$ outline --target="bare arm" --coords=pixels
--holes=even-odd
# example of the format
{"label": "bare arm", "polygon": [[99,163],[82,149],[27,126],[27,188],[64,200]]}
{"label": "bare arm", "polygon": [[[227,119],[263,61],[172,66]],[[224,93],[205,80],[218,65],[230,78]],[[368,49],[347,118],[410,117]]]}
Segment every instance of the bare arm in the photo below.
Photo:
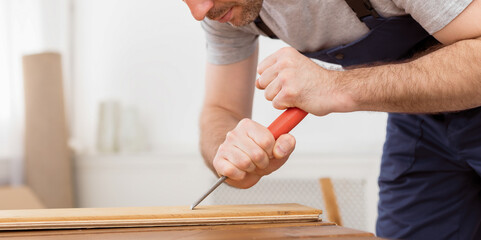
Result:
{"label": "bare arm", "polygon": [[[396,64],[353,70],[340,75],[338,79],[341,84],[350,79],[357,79],[347,88],[357,103],[356,110],[367,110],[397,112],[426,113],[441,112],[462,110],[481,106],[481,0],[475,0],[462,14],[440,31],[434,34],[434,37],[447,46],[410,62],[402,64]],[[368,91],[359,91],[353,89],[363,89]]]}
{"label": "bare arm", "polygon": [[279,137],[277,141],[266,127],[251,120],[252,104],[253,100],[255,73],[257,62],[257,52],[242,62],[223,66],[207,65],[206,94],[205,101],[200,121],[201,128],[200,145],[205,162],[215,174],[227,176],[227,183],[238,188],[249,188],[258,182],[262,177],[271,173],[281,167],[287,160],[295,147],[295,140],[293,136],[286,134]]}
{"label": "bare arm", "polygon": [[207,166],[216,173],[213,167],[212,162],[219,146],[225,139],[226,133],[234,128],[242,118],[251,118],[254,89],[254,84],[258,55],[257,51],[247,59],[240,62],[228,65],[219,65],[207,64],[206,73],[206,85],[205,98],[200,120],[200,146],[202,155]]}
{"label": "bare arm", "polygon": [[291,48],[282,49],[269,57],[259,64],[258,71],[261,76],[257,82],[258,87],[265,90],[266,99],[272,100],[274,107],[281,109],[289,107],[298,107],[317,115],[324,115],[333,112],[372,111],[422,113],[431,113],[462,110],[481,106],[481,48],[481,0],[474,0],[459,16],[434,36],[446,46],[410,62],[362,68],[341,72],[328,71],[323,69]]}

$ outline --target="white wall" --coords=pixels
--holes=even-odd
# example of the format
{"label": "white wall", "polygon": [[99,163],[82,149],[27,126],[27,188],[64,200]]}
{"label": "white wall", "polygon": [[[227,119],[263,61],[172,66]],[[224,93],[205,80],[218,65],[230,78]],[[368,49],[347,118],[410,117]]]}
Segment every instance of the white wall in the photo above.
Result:
{"label": "white wall", "polygon": [[[153,152],[172,151],[197,151],[198,117],[203,95],[203,82],[205,58],[205,43],[203,33],[199,23],[192,18],[188,9],[182,1],[132,0],[76,0],[75,4],[74,23],[75,30],[74,45],[75,56],[74,61],[74,137],[90,153],[95,149],[97,116],[99,100],[117,99],[126,104],[131,104],[138,107],[148,129],[148,136]],[[378,154],[381,150],[385,128],[385,115],[378,113],[354,113],[350,114],[334,114],[321,118],[309,116],[294,132],[298,140],[297,152],[344,154]],[[263,97],[263,92],[257,91],[254,119],[267,125],[279,114]],[[262,38],[261,43],[261,59],[284,45],[279,41],[274,41]]]}

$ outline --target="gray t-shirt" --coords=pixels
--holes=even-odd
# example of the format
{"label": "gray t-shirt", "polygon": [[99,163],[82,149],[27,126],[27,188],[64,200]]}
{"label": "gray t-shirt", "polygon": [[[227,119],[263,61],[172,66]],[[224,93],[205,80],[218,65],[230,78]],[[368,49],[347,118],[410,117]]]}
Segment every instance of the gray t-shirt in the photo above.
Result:
{"label": "gray t-shirt", "polygon": [[[356,15],[344,0],[264,0],[260,15],[263,20],[279,38],[299,51],[306,52],[315,51],[349,43],[365,35],[369,30],[366,25],[359,20]],[[231,64],[245,59],[255,51],[259,35],[265,35],[254,23],[241,27],[235,27],[227,23],[220,23],[206,18],[201,24],[206,33],[208,62],[215,64]],[[473,0],[370,0],[373,6],[379,14],[385,17],[398,16],[409,14],[431,34],[437,32],[458,16]]]}

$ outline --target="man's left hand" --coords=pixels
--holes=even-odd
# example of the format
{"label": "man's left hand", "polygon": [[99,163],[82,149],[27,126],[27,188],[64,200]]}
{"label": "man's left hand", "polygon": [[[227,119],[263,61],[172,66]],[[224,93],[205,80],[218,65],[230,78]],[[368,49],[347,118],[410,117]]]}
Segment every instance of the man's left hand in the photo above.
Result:
{"label": "man's left hand", "polygon": [[272,102],[273,106],[278,109],[284,109],[292,107],[297,107],[316,115],[321,116],[334,112],[344,112],[351,111],[353,104],[348,95],[342,92],[342,84],[336,83],[337,72],[324,69],[291,47],[287,47],[279,50],[267,58],[258,65],[257,71],[260,76],[256,82],[257,88],[265,90],[265,98]]}

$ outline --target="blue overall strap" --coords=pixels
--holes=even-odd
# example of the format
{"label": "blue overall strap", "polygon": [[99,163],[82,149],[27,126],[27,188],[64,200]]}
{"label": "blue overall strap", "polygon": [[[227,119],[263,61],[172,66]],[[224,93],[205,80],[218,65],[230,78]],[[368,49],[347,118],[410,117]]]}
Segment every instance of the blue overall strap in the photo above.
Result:
{"label": "blue overall strap", "polygon": [[381,17],[377,18],[370,16],[364,18],[364,23],[369,26],[375,26],[365,36],[351,43],[328,49],[314,52],[304,52],[303,54],[307,57],[341,65],[347,67],[355,65],[366,64],[381,62],[385,63],[410,58],[413,52],[412,49],[422,48],[416,46],[421,45],[433,45],[438,42],[426,32],[422,26],[418,23],[409,15],[386,18]]}
{"label": "blue overall strap", "polygon": [[266,34],[269,38],[274,39],[279,39],[273,32],[264,22],[260,16],[258,16],[256,20],[254,22],[257,27]]}
{"label": "blue overall strap", "polygon": [[350,7],[356,14],[358,18],[359,18],[362,22],[365,17],[372,16],[376,18],[380,17],[380,16],[373,7],[369,0],[345,0],[346,2]]}
{"label": "blue overall strap", "polygon": [[341,65],[345,67],[381,62],[385,63],[410,58],[416,52],[422,51],[428,47],[439,43],[417,22],[409,15],[385,18],[378,14],[372,6],[369,0],[345,0],[361,21],[371,30],[360,39],[348,44],[313,52],[302,52],[307,57]]}
{"label": "blue overall strap", "polygon": [[[372,6],[369,0],[345,0],[358,17],[371,30],[361,38],[351,43],[327,49],[323,49],[312,52],[301,52],[307,57],[317,59],[323,61],[341,65],[345,67],[381,62],[391,62],[410,58],[416,52],[422,51],[433,45],[440,43],[435,39],[418,23],[409,15],[385,18],[376,12]],[[275,34],[262,20],[259,16],[255,21],[256,26],[272,39],[279,39]]]}

